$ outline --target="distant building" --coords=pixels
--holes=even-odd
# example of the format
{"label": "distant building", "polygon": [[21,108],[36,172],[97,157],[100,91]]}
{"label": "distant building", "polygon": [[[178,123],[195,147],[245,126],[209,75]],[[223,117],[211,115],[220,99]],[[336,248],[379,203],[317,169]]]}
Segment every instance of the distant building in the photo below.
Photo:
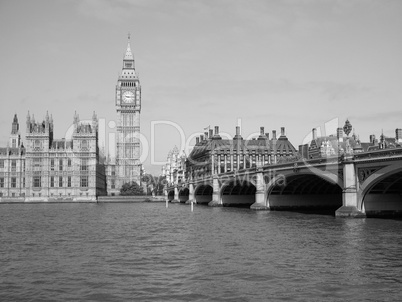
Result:
{"label": "distant building", "polygon": [[123,59],[123,67],[117,81],[115,97],[115,103],[117,114],[117,131],[116,154],[116,158],[108,158],[106,168],[108,195],[120,195],[120,189],[124,183],[135,181],[140,185],[141,179],[140,146],[140,141],[139,137],[140,131],[141,91],[141,87],[138,75],[135,69],[135,63],[130,44],[130,37],[129,37],[125,55]]}
{"label": "distant building", "polygon": [[355,134],[345,136],[344,133],[345,128],[349,134],[353,127],[347,119],[343,128],[337,128],[337,131],[336,135],[323,136],[317,137],[317,130],[313,127],[312,134],[312,141],[308,144],[299,146],[299,150],[303,158],[310,159],[337,156],[344,154],[353,154],[361,152],[368,152],[382,149],[402,147],[402,129],[396,129],[396,134],[395,138],[385,137],[382,133],[379,142],[374,135],[370,135],[369,142],[361,142],[357,135]]}
{"label": "distant building", "polygon": [[166,164],[162,168],[162,174],[165,178],[166,183],[170,185],[179,185],[185,180],[186,164],[186,158],[183,152],[180,153],[176,145],[168,154]]}
{"label": "distant building", "polygon": [[74,129],[71,140],[61,139],[54,139],[53,134],[54,125],[52,117],[47,114],[44,120],[40,122],[36,122],[34,117],[28,113],[26,124],[26,147],[21,143],[18,120],[16,114],[13,120],[10,141],[12,147],[0,148],[0,198],[21,198],[27,201],[96,201],[97,196],[106,194],[106,181],[103,162],[98,150],[98,121],[94,112],[91,124],[80,122],[77,113],[74,117]]}
{"label": "distant building", "polygon": [[179,184],[183,181],[187,181],[192,178],[194,179],[211,176],[213,174],[218,174],[237,171],[244,169],[260,166],[283,163],[294,160],[299,157],[298,152],[290,142],[285,134],[285,128],[281,127],[281,135],[277,138],[275,129],[272,133],[272,138],[269,140],[269,134],[264,132],[264,127],[260,127],[260,135],[256,138],[249,140],[244,140],[240,134],[240,128],[236,126],[236,134],[233,139],[222,139],[219,133],[219,127],[215,126],[215,133],[211,130],[196,138],[196,144],[188,157],[180,157],[173,155],[176,153],[169,154],[167,163],[163,169],[163,173],[166,177],[168,184]]}

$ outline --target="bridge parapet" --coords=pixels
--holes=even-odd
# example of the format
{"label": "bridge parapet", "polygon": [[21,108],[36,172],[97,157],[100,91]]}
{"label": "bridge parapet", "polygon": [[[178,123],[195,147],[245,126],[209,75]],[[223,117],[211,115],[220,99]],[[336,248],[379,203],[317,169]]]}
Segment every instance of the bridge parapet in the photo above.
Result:
{"label": "bridge parapet", "polygon": [[382,158],[387,160],[391,158],[391,157],[398,158],[402,157],[402,148],[388,148],[390,149],[374,150],[376,151],[367,152],[363,152],[357,153],[353,155],[353,161],[357,161],[378,160]]}

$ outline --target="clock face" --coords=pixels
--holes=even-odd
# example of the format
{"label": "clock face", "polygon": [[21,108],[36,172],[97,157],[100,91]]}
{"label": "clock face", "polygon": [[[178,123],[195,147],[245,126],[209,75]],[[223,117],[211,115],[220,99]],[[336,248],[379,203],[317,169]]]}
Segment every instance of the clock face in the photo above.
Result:
{"label": "clock face", "polygon": [[124,103],[133,103],[134,101],[134,93],[130,91],[127,91],[123,93],[123,95],[122,99]]}

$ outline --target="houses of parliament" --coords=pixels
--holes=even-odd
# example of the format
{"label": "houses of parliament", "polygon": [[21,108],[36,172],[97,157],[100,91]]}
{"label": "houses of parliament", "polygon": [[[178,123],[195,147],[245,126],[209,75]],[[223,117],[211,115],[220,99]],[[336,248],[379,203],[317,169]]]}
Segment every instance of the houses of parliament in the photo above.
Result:
{"label": "houses of parliament", "polygon": [[124,183],[134,181],[140,184],[140,173],[141,169],[139,136],[140,128],[141,94],[141,85],[135,69],[135,63],[130,44],[129,36],[127,46],[123,61],[122,70],[117,80],[115,96],[115,105],[117,113],[116,156],[113,160],[107,162],[99,150],[98,141],[99,130],[98,119],[94,111],[91,122],[81,122],[77,113],[72,116],[73,124],[73,132],[70,139],[57,139],[53,137],[54,129],[53,117],[46,112],[44,120],[37,121],[28,111],[25,123],[25,141],[21,140],[20,123],[16,114],[12,120],[8,146],[0,148],[0,201],[9,199],[33,202],[38,201],[66,201],[87,202],[96,201],[98,196],[107,195],[118,195],[121,187]]}

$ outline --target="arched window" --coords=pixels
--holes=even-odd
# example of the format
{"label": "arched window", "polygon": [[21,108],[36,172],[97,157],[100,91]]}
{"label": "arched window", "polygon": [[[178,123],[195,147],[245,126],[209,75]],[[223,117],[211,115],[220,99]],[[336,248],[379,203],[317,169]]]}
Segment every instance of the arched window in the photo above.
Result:
{"label": "arched window", "polygon": [[88,141],[86,140],[82,140],[81,144],[81,148],[83,149],[87,149],[88,147]]}

